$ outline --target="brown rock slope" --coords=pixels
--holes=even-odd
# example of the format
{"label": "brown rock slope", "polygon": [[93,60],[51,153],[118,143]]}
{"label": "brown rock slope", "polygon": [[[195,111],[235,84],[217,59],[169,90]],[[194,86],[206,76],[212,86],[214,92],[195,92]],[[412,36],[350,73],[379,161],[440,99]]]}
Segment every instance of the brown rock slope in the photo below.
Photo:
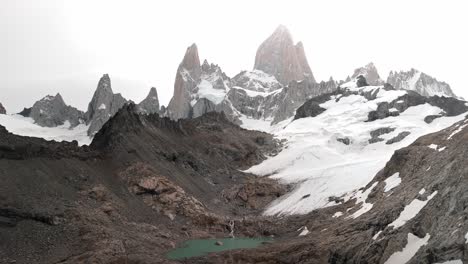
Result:
{"label": "brown rock slope", "polygon": [[[157,115],[138,115],[134,104],[123,108],[102,127],[90,147],[78,147],[76,143],[57,142],[13,135],[0,126],[0,263],[167,263],[163,253],[185,239],[210,236],[223,236],[228,234],[227,223],[232,219],[241,219],[245,214],[252,213],[258,214],[258,209],[246,204],[264,204],[267,196],[270,201],[281,192],[273,181],[261,182],[262,193],[258,203],[254,192],[248,191],[247,200],[223,196],[231,187],[246,184],[248,190],[255,190],[256,184],[252,177],[237,170],[256,163],[264,158],[264,154],[276,149],[277,145],[269,134],[245,130],[228,122],[223,114],[213,113],[194,119],[175,122]],[[257,222],[246,220],[246,225],[238,227],[238,233],[255,234],[260,229]],[[239,202],[232,203],[232,198]]]}

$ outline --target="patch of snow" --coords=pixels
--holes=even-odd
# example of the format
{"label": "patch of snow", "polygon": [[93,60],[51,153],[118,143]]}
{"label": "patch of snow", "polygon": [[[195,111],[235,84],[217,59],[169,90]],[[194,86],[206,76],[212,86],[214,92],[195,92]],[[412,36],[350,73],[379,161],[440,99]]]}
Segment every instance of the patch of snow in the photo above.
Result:
{"label": "patch of snow", "polygon": [[455,135],[463,130],[463,127],[464,129],[467,125],[468,127],[468,124],[462,124],[464,125],[460,125],[455,131],[453,131],[447,139],[448,140],[449,140]]}
{"label": "patch of snow", "polygon": [[106,108],[106,106],[103,102],[99,107],[98,109],[101,110],[105,110]]}
{"label": "patch of snow", "polygon": [[407,222],[417,215],[420,211],[437,193],[437,191],[434,191],[430,196],[429,195],[425,201],[422,201],[416,198],[411,203],[406,206],[400,214],[399,217],[389,224],[389,226],[394,228],[395,229],[396,229],[402,226]]}
{"label": "patch of snow", "polygon": [[468,231],[465,235],[465,243],[468,243]]}
{"label": "patch of snow", "polygon": [[418,251],[422,246],[426,245],[430,238],[430,234],[426,234],[424,238],[420,238],[410,233],[408,233],[407,243],[404,248],[400,251],[394,253],[389,257],[385,263],[386,264],[404,264],[408,262]]}
{"label": "patch of snow", "polygon": [[431,169],[431,166],[430,166],[425,170],[428,171]]}
{"label": "patch of snow", "polygon": [[446,149],[446,146],[443,147],[437,150],[440,152]]}
{"label": "patch of snow", "polygon": [[437,150],[438,146],[439,145],[433,144],[429,145],[428,147],[432,149]]}
{"label": "patch of snow", "polygon": [[337,212],[331,217],[336,218],[341,216],[344,214],[341,212]]}
{"label": "patch of snow", "polygon": [[382,232],[382,230],[380,230],[380,231],[376,233],[373,237],[373,240],[376,240]]}
{"label": "patch of snow", "polygon": [[385,184],[384,192],[387,192],[398,186],[401,182],[401,178],[399,176],[399,172],[398,172],[396,173],[395,173],[389,177],[384,181],[386,185]]}
{"label": "patch of snow", "polygon": [[276,94],[282,91],[282,88],[272,91],[267,92],[255,91],[247,89],[237,86],[236,86],[232,88],[234,89],[241,90],[246,92],[247,96],[251,97],[262,96],[260,97],[265,97]]}
{"label": "patch of snow", "polygon": [[391,108],[390,110],[389,108],[389,112],[399,112],[399,110],[395,108]]}
{"label": "patch of snow", "polygon": [[198,85],[198,98],[205,98],[209,100],[215,104],[218,104],[222,102],[226,95],[226,91],[224,90],[218,89],[214,89],[212,84],[209,81],[205,80],[201,80],[201,81]]}
{"label": "patch of snow", "polygon": [[419,192],[420,195],[422,195],[426,192],[425,188],[422,188]]}
{"label": "patch of snow", "polygon": [[33,119],[28,117],[24,117],[20,115],[0,115],[0,124],[4,126],[10,132],[17,135],[43,138],[47,140],[66,141],[70,141],[77,140],[79,145],[89,145],[92,139],[87,134],[88,126],[81,124],[73,128],[70,128],[70,124],[67,120],[63,125],[56,127],[42,127],[34,123]]}
{"label": "patch of snow", "polygon": [[368,196],[378,183],[379,182],[375,182],[372,186],[363,192],[364,191],[359,191],[355,194],[354,198],[356,198],[356,204],[361,204],[361,208],[355,212],[350,216],[347,218],[356,218],[367,212],[372,209],[373,205],[374,204],[368,203],[366,201],[368,197]]}
{"label": "patch of snow", "polygon": [[310,233],[309,232],[309,231],[307,227],[305,226],[303,227],[301,233],[297,236],[304,236]]}

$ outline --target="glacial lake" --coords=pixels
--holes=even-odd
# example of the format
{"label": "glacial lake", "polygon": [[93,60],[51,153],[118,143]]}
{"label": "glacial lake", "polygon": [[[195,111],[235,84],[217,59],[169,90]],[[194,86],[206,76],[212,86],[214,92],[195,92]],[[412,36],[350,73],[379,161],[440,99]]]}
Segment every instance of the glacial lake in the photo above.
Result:
{"label": "glacial lake", "polygon": [[[172,250],[166,254],[167,258],[175,260],[205,255],[212,252],[218,252],[236,249],[249,248],[254,248],[260,246],[264,242],[273,240],[272,238],[263,237],[259,238],[230,238],[208,239],[197,239],[185,241],[181,246]],[[222,245],[216,245],[217,240],[218,241],[222,242]]]}

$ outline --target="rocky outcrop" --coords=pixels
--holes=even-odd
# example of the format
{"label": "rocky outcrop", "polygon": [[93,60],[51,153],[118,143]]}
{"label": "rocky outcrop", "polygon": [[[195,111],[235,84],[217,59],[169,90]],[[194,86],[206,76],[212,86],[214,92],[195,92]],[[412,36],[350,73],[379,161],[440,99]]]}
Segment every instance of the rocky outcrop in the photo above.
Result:
{"label": "rocky outcrop", "polygon": [[168,105],[167,110],[168,116],[174,120],[191,117],[192,112],[191,99],[192,101],[191,95],[200,81],[201,75],[201,67],[196,44],[193,44],[187,48],[185,55],[177,70],[174,87],[174,91],[173,96]]}
{"label": "rocky outcrop", "polygon": [[379,119],[383,119],[390,116],[397,116],[408,108],[414,106],[421,105],[427,103],[431,105],[436,106],[442,109],[444,111],[439,115],[449,116],[453,116],[461,114],[468,111],[468,107],[466,104],[466,102],[452,97],[436,96],[427,97],[423,96],[416,92],[412,91],[408,91],[405,95],[401,96],[394,100],[390,102],[385,102],[379,103],[377,109],[368,113],[368,121],[373,121]]}
{"label": "rocky outcrop", "polygon": [[122,97],[121,94],[114,94],[111,87],[111,82],[110,78],[108,74],[104,74],[99,81],[97,88],[89,105],[85,116],[86,118],[86,122],[89,126],[88,135],[93,136],[103,125],[105,123],[128,101]]}
{"label": "rocky outcrop", "polygon": [[74,127],[84,122],[84,113],[73,107],[66,105],[61,95],[59,93],[54,96],[49,95],[36,102],[32,107],[28,115],[30,117],[34,120],[37,125],[48,127],[54,127],[58,126],[63,125],[67,122],[69,123],[70,127]]}
{"label": "rocky outcrop", "polygon": [[254,69],[259,70],[274,76],[282,85],[288,85],[290,81],[297,81],[306,80],[314,84],[315,80],[304,52],[303,44],[300,42],[294,45],[292,37],[288,29],[284,26],[280,25],[269,38],[266,39],[260,46],[257,51],[255,60]]}
{"label": "rocky outcrop", "polygon": [[361,75],[366,79],[368,84],[371,85],[376,86],[385,84],[384,83],[384,81],[383,81],[378,73],[377,69],[373,63],[372,62],[362,67],[356,69],[351,77],[351,79],[355,79],[359,76]]}
{"label": "rocky outcrop", "polygon": [[307,101],[301,106],[296,110],[296,113],[294,117],[294,120],[307,117],[314,117],[324,112],[326,109],[320,107],[320,103],[321,104],[329,100],[330,100],[331,95],[332,94],[329,93],[322,95],[313,98]]}
{"label": "rocky outcrop", "polygon": [[415,69],[408,70],[410,71],[390,72],[386,82],[390,84],[396,89],[401,89],[414,91],[424,96],[434,96],[457,97],[451,89],[450,85],[444,82],[439,81],[436,79],[426,74]]}
{"label": "rocky outcrop", "polygon": [[6,114],[6,111],[3,105],[0,103],[0,114]]}
{"label": "rocky outcrop", "polygon": [[274,117],[272,123],[275,124],[288,118],[293,116],[297,108],[303,104],[308,100],[319,95],[329,93],[337,89],[337,84],[331,77],[330,80],[326,82],[323,81],[319,83],[312,83],[305,81],[293,81],[279,93],[275,97],[274,104],[277,107],[270,107],[265,110],[268,111],[274,110]]}
{"label": "rocky outcrop", "polygon": [[193,108],[192,117],[194,118],[199,117],[206,113],[216,111],[216,105],[212,102],[209,100],[205,98],[201,98],[194,104]]}
{"label": "rocky outcrop", "polygon": [[25,117],[29,117],[32,109],[32,107],[26,108],[25,106],[22,111],[18,113],[20,115]]}
{"label": "rocky outcrop", "polygon": [[147,97],[137,105],[138,109],[141,113],[147,114],[160,113],[159,102],[157,91],[155,87],[152,87]]}

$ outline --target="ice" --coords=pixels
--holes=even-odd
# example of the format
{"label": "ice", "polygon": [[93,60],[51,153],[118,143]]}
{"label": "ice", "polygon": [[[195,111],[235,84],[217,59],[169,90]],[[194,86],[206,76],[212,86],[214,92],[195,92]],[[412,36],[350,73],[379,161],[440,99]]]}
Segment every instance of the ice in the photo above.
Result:
{"label": "ice", "polygon": [[425,201],[422,201],[416,198],[411,203],[406,206],[400,214],[398,218],[388,225],[396,229],[402,226],[407,222],[417,215],[420,211],[437,193],[437,191],[435,191],[430,196],[429,195]]}
{"label": "ice", "polygon": [[201,80],[201,81],[198,85],[198,92],[197,94],[199,98],[205,98],[209,100],[215,104],[218,104],[222,102],[225,97],[226,93],[226,91],[221,89],[214,89],[212,84],[209,81],[205,80]]}
{"label": "ice", "polygon": [[401,182],[401,178],[399,176],[399,172],[395,173],[391,176],[386,179],[385,182],[386,186],[385,184],[384,192],[387,192],[398,186]]}
{"label": "ice", "polygon": [[47,140],[66,141],[70,141],[77,140],[79,145],[89,145],[91,142],[91,138],[87,134],[88,126],[82,124],[77,126],[73,128],[70,128],[70,124],[67,120],[64,125],[56,127],[42,127],[35,124],[33,119],[28,117],[24,117],[20,115],[0,115],[0,125],[3,125],[11,133],[23,136],[38,137],[43,138]]}
{"label": "ice", "polygon": [[[298,119],[293,121],[292,118],[271,126],[264,120],[257,120],[242,118],[244,128],[261,130],[274,134],[277,139],[286,140],[284,148],[277,156],[270,157],[261,163],[250,168],[246,171],[261,176],[269,176],[284,183],[296,186],[291,192],[270,204],[264,213],[270,215],[305,214],[315,209],[337,204],[327,199],[332,196],[340,197],[364,186],[382,169],[396,150],[407,146],[423,135],[444,129],[459,121],[464,119],[465,114],[452,117],[442,117],[429,124],[423,121],[428,114],[440,113],[443,109],[427,104],[410,107],[399,115],[367,122],[369,112],[377,109],[377,102],[392,101],[407,92],[402,90],[393,90],[387,91],[374,86],[353,89],[365,91],[379,89],[376,100],[369,100],[359,95],[342,96],[338,102],[333,98],[319,106],[327,109],[318,116]],[[410,135],[399,142],[386,145],[385,141],[369,144],[370,131],[384,127],[396,127],[395,131],[381,138],[392,137],[403,131],[409,131]],[[337,141],[337,138],[347,138],[351,139],[351,145],[346,145]],[[306,199],[301,198],[308,194],[312,194]]]}
{"label": "ice", "polygon": [[267,92],[255,91],[247,89],[240,87],[236,86],[232,88],[234,89],[241,90],[246,92],[246,94],[250,97],[254,97],[258,96],[265,97],[278,93],[282,91],[282,89],[283,88],[272,91]]}
{"label": "ice", "polygon": [[410,233],[408,233],[407,243],[405,247],[400,251],[394,253],[389,257],[385,263],[386,264],[404,264],[408,262],[418,251],[422,246],[426,245],[430,238],[430,234],[426,234],[424,238],[420,238]]}

